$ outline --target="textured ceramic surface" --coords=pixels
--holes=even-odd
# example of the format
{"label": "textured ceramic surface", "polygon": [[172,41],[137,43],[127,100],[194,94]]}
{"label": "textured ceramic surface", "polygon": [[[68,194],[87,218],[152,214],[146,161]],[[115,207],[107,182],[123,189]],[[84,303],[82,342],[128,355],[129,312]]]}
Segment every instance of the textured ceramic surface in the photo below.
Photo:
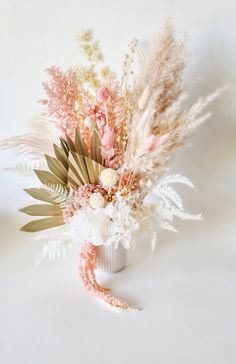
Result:
{"label": "textured ceramic surface", "polygon": [[117,249],[115,249],[113,245],[111,246],[101,246],[97,247],[98,260],[97,261],[97,269],[100,271],[109,273],[113,273],[117,272],[121,270],[125,267],[126,263],[126,250],[120,243]]}

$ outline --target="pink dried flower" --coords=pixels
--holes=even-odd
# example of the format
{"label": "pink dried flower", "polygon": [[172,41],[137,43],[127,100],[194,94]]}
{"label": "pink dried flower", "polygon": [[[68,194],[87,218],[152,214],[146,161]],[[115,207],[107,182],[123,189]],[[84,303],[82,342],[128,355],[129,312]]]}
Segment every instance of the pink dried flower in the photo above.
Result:
{"label": "pink dried flower", "polygon": [[102,143],[103,147],[110,147],[114,145],[115,141],[115,133],[113,129],[111,127],[107,127],[102,138]]}
{"label": "pink dried flower", "polygon": [[97,115],[96,122],[99,129],[103,129],[104,128],[106,124],[106,120],[105,115],[104,117],[101,113],[98,117]]}
{"label": "pink dried flower", "polygon": [[107,165],[107,167],[115,169],[119,168],[122,157],[122,155],[121,154],[117,154],[117,151],[116,154],[113,158],[108,160]]}
{"label": "pink dried flower", "polygon": [[101,152],[104,159],[108,160],[114,157],[115,155],[115,150],[114,148],[109,146],[107,147],[102,146],[101,148]]}
{"label": "pink dried flower", "polygon": [[97,91],[97,97],[98,101],[102,103],[106,102],[110,95],[110,92],[108,88],[106,87],[100,87]]}
{"label": "pink dried flower", "polygon": [[106,147],[101,146],[101,154],[105,161],[105,166],[111,168],[116,169],[119,167],[122,156],[123,155],[119,154],[117,148],[113,148],[112,146]]}
{"label": "pink dried flower", "polygon": [[60,130],[64,133],[72,137],[74,136],[75,129],[79,123],[80,117],[77,111],[78,107],[78,100],[80,96],[80,91],[78,87],[77,78],[77,74],[73,69],[69,69],[64,72],[58,67],[52,67],[46,70],[50,78],[49,82],[43,83],[43,85],[49,99],[40,101],[45,105],[47,104],[49,116],[57,119],[57,125]]}
{"label": "pink dried flower", "polygon": [[86,184],[81,186],[76,190],[75,195],[76,202],[78,202],[78,204],[82,206],[86,206],[88,204],[88,200],[92,193],[96,187],[95,185],[91,184]]}
{"label": "pink dried flower", "polygon": [[68,223],[66,222],[70,219],[69,218],[73,216],[76,210],[74,206],[70,206],[68,207],[63,212],[63,218],[65,223]]}
{"label": "pink dried flower", "polygon": [[164,143],[168,136],[168,133],[161,136],[152,134],[144,141],[144,142],[141,149],[141,154],[144,154],[148,152],[154,152],[158,150],[163,143]]}
{"label": "pink dried flower", "polygon": [[75,197],[76,203],[80,206],[84,207],[88,206],[88,201],[90,197],[94,191],[99,192],[103,195],[106,193],[105,187],[100,185],[87,184],[85,185],[83,185],[78,188],[75,193]]}

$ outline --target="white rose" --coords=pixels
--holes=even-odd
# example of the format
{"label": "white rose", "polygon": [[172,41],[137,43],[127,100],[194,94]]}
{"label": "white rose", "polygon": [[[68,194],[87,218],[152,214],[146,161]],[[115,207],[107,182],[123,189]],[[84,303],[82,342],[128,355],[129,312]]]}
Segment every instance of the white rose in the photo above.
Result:
{"label": "white rose", "polygon": [[118,183],[119,178],[118,174],[114,169],[108,168],[102,171],[100,175],[100,180],[102,184],[103,185],[107,187],[111,187],[115,185],[116,185],[117,181]]}
{"label": "white rose", "polygon": [[95,192],[97,193],[94,193],[90,196],[89,201],[90,206],[94,209],[101,208],[105,206],[105,200],[101,193],[99,192]]}

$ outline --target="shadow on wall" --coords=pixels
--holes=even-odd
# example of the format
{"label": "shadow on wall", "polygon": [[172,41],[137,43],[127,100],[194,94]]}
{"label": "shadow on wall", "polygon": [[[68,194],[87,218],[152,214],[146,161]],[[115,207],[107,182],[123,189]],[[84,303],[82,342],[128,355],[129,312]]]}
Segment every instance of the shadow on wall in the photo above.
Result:
{"label": "shadow on wall", "polygon": [[7,213],[4,211],[0,211],[0,246],[1,248],[6,246],[7,247],[11,244],[16,244],[20,241],[22,240],[23,241],[26,235],[19,231],[19,229],[21,225],[23,220],[21,220],[20,216],[17,215],[17,212],[11,213]]}

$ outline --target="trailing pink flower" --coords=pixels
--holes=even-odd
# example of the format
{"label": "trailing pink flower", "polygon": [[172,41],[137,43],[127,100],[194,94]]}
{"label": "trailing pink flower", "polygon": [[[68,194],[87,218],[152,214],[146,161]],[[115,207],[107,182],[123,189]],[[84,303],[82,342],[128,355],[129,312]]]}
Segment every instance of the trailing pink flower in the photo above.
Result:
{"label": "trailing pink flower", "polygon": [[79,257],[79,272],[81,280],[85,288],[89,291],[95,296],[100,299],[107,304],[112,308],[116,310],[127,311],[137,311],[137,308],[132,307],[125,301],[118,297],[116,297],[109,293],[110,289],[100,286],[97,282],[95,274],[95,270],[97,265],[97,251],[96,247],[92,244],[88,242],[84,242],[81,248],[81,251]]}

